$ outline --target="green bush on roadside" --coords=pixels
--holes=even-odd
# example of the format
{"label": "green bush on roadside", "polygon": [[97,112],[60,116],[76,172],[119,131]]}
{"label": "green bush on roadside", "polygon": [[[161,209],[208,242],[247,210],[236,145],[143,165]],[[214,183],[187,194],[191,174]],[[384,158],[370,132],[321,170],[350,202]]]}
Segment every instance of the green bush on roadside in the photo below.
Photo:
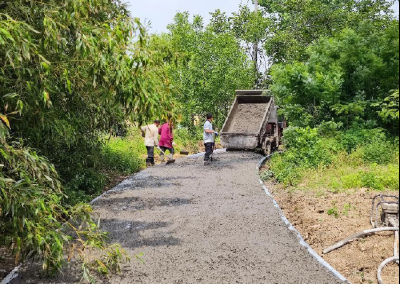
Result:
{"label": "green bush on roadside", "polygon": [[144,156],[146,156],[146,149],[144,145],[144,141],[139,131],[132,131],[132,129],[126,137],[112,137],[105,142],[103,149],[102,158],[105,168],[125,174],[131,174],[139,171],[144,168],[145,164]]}
{"label": "green bush on roadside", "polygon": [[97,196],[101,195],[102,191],[107,183],[107,177],[104,173],[98,172],[93,169],[84,169],[81,173],[77,173],[75,177],[71,181],[66,184],[65,189],[65,193],[68,198],[64,201],[71,205],[77,204],[81,202],[89,202]]}
{"label": "green bush on roadside", "polygon": [[314,129],[310,128],[288,128],[284,134],[286,151],[282,154],[275,154],[268,165],[277,180],[287,186],[297,186],[315,188],[326,186],[333,192],[350,189],[367,188],[378,191],[399,189],[399,159],[398,138],[394,139],[389,138],[382,129],[360,129],[352,128],[347,131],[339,131],[334,133],[335,125],[329,124]]}
{"label": "green bush on roadside", "polygon": [[[106,241],[106,234],[101,232],[92,216],[93,211],[89,205],[83,204],[72,206],[62,204],[62,200],[65,198],[58,174],[54,166],[46,159],[37,155],[34,151],[17,143],[10,145],[1,141],[0,150],[0,246],[10,248],[16,263],[32,260],[40,261],[45,271],[51,274],[61,271],[66,261],[72,258],[82,265],[82,275],[88,282],[93,278],[92,273],[99,271],[106,275],[111,271],[120,271],[120,263],[125,257],[125,253],[116,245],[109,246]],[[97,259],[90,258],[88,254],[94,250],[105,253],[104,257]]]}
{"label": "green bush on roadside", "polygon": [[260,177],[262,181],[267,182],[265,181],[271,180],[274,176],[274,172],[269,170],[262,172]]}
{"label": "green bush on roadside", "polygon": [[199,151],[199,141],[203,141],[203,131],[202,127],[198,127],[191,131],[187,128],[183,127],[178,127],[175,131],[174,135],[175,141],[176,145],[177,144],[176,148],[177,152],[181,151],[183,150],[188,151],[191,153],[198,153]]}
{"label": "green bush on roadside", "polygon": [[145,167],[145,162],[146,150],[143,139],[139,130],[134,129],[130,129],[125,137],[108,136],[103,138],[101,142],[102,147],[97,159],[96,164],[94,168],[84,168],[77,172],[65,186],[65,193],[68,197],[65,202],[72,205],[82,202],[89,202],[94,198],[101,195],[107,184],[111,182],[116,177],[133,174],[141,170]]}

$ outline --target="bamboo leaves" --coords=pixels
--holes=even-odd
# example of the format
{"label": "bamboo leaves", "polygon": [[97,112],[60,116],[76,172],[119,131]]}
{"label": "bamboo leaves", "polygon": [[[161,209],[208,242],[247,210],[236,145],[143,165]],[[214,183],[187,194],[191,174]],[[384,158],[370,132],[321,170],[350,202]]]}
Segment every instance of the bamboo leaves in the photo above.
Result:
{"label": "bamboo leaves", "polygon": [[11,42],[15,42],[14,39],[11,35],[6,29],[2,28],[0,28],[0,42],[1,44],[5,44],[6,42],[5,40],[7,39],[11,41]]}
{"label": "bamboo leaves", "polygon": [[11,127],[10,124],[9,120],[8,120],[7,116],[6,116],[2,114],[0,114],[0,118],[5,125],[9,128]]}
{"label": "bamboo leaves", "polygon": [[[0,230],[5,233],[0,236],[0,243],[11,244],[17,262],[35,256],[43,262],[43,268],[51,272],[60,270],[65,257],[76,257],[83,263],[83,272],[86,279],[93,279],[90,272],[96,270],[106,273],[119,270],[119,261],[125,259],[123,251],[117,247],[107,248],[105,238],[91,218],[92,211],[89,206],[83,205],[73,207],[61,205],[66,201],[56,167],[74,197],[76,192],[95,194],[103,188],[96,166],[101,147],[100,135],[132,117],[138,121],[144,121],[172,106],[168,88],[162,68],[164,62],[154,57],[148,43],[149,38],[139,20],[130,18],[127,9],[117,1],[97,0],[46,0],[38,2],[10,0],[5,7],[0,6],[0,61],[4,63],[0,68]],[[107,251],[107,255],[93,265],[84,253],[89,247]],[[10,130],[10,137],[25,141],[53,162],[55,166],[26,147],[6,139]],[[65,229],[66,225],[73,233],[69,235]]]}

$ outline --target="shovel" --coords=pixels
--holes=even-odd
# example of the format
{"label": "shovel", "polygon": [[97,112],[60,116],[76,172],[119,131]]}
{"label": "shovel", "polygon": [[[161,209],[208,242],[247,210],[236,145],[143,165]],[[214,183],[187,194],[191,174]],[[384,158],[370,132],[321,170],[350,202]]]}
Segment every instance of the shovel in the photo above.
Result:
{"label": "shovel", "polygon": [[[168,165],[176,162],[176,160],[174,159],[170,159],[170,157],[166,164]],[[156,148],[165,156],[167,156],[165,152],[163,151],[161,151],[163,150],[159,147]]]}

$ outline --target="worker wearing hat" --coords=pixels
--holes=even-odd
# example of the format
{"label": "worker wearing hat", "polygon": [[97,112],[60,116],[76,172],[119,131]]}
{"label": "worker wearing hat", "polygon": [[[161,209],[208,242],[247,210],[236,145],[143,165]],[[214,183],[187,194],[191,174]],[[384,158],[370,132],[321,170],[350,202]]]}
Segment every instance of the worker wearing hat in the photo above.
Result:
{"label": "worker wearing hat", "polygon": [[153,124],[145,126],[141,128],[142,134],[145,139],[145,145],[147,149],[148,157],[146,160],[146,164],[148,167],[156,165],[155,164],[154,148],[159,146],[159,132],[160,120],[155,120]]}

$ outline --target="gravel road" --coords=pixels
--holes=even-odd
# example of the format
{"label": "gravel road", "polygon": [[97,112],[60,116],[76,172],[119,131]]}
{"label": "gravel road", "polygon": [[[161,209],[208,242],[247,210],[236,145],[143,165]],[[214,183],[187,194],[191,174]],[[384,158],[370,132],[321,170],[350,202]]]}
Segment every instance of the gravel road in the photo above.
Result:
{"label": "gravel road", "polygon": [[[261,189],[256,167],[261,157],[252,153],[226,153],[218,155],[219,161],[209,167],[203,167],[201,158],[186,158],[178,160],[175,165],[168,166],[162,165],[146,170],[121,184],[117,191],[102,198],[95,203],[95,208],[100,214],[103,220],[102,227],[110,233],[111,240],[119,243],[132,255],[143,254],[142,258],[145,264],[135,260],[124,266],[122,275],[103,282],[113,284],[129,284],[133,283],[154,284],[190,284],[194,283],[215,284],[249,283],[286,284],[330,284],[341,283],[324,267],[311,257],[307,251],[299,243],[295,235],[285,226],[271,200]],[[58,280],[48,281],[33,279],[31,273],[24,273],[15,283],[73,283],[77,280],[67,274]]]}

